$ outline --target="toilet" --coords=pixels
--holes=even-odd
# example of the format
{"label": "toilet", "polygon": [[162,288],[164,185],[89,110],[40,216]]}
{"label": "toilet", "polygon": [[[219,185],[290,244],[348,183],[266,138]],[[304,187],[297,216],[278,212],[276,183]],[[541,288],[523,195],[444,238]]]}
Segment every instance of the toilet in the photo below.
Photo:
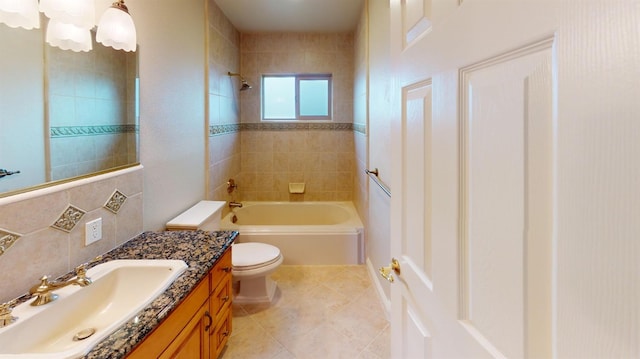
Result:
{"label": "toilet", "polygon": [[[283,262],[283,256],[277,247],[264,243],[248,242],[246,243],[233,243],[232,248],[232,270],[234,293],[234,302],[241,304],[271,302],[276,292],[277,283],[269,278],[270,274],[278,268]],[[201,201],[173,219],[166,224],[166,230],[199,230],[212,231],[219,230],[222,211],[227,202],[221,201]]]}

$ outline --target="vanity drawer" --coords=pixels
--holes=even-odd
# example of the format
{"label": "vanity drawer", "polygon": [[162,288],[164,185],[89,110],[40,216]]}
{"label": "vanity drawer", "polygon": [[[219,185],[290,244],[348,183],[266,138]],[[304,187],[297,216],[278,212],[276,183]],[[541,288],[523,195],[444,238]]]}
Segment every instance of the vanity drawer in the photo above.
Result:
{"label": "vanity drawer", "polygon": [[232,248],[229,248],[218,261],[211,271],[209,275],[210,279],[210,287],[213,292],[218,288],[219,284],[226,280],[231,280],[232,266]]}
{"label": "vanity drawer", "polygon": [[228,310],[225,317],[218,324],[212,334],[210,338],[210,346],[211,358],[216,358],[219,356],[227,342],[231,334],[232,328],[232,314],[230,310]]}
{"label": "vanity drawer", "polygon": [[231,278],[227,278],[221,282],[211,295],[210,298],[210,310],[211,314],[215,319],[216,323],[221,320],[225,310],[230,306],[232,299],[232,283]]}

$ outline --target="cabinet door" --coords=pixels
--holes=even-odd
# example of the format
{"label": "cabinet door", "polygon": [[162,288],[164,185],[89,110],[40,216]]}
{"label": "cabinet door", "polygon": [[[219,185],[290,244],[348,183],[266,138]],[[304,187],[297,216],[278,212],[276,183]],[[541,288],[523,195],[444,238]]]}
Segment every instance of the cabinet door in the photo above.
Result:
{"label": "cabinet door", "polygon": [[160,357],[162,359],[166,358],[177,359],[181,358],[185,359],[204,358],[209,358],[209,335],[208,331],[211,330],[212,319],[208,312],[208,303],[205,303],[198,311],[196,315],[191,319],[187,325],[163,353]]}

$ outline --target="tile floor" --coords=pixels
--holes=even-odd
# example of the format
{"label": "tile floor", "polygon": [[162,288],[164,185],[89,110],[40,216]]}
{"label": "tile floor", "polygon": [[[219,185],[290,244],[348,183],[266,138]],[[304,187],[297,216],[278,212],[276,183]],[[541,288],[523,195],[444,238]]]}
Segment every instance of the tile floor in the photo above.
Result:
{"label": "tile floor", "polygon": [[221,355],[221,359],[232,359],[236,358],[249,359],[255,358],[266,359],[305,359],[348,358],[385,359],[390,357],[390,327],[379,299],[365,266],[288,266],[282,265],[271,277],[278,282],[278,291],[271,305],[233,305],[233,331],[226,348]]}

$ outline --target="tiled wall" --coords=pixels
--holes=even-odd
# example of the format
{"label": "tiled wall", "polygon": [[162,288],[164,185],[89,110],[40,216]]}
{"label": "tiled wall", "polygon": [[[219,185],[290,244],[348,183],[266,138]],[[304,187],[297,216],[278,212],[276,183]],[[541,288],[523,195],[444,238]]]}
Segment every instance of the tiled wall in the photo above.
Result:
{"label": "tiled wall", "polygon": [[239,130],[240,116],[239,100],[242,93],[238,92],[240,83],[238,78],[228,76],[228,72],[240,72],[239,50],[240,34],[228,20],[213,0],[208,1],[208,89],[208,121],[209,127],[208,158],[208,183],[207,198],[213,200],[240,200],[238,192],[234,193],[231,197],[226,190],[226,183],[231,177],[237,181],[240,175],[240,142],[241,138]]}
{"label": "tiled wall", "polygon": [[[351,130],[335,130],[298,129],[277,131],[267,130],[242,130],[242,160],[241,191],[243,200],[274,201],[348,201],[352,199],[353,165],[353,135]],[[289,182],[297,183],[305,182],[305,194],[289,194]]]}
{"label": "tiled wall", "polygon": [[[333,77],[333,122],[316,127],[296,124],[246,127],[241,132],[241,176],[239,182],[242,200],[306,200],[351,200],[353,196],[353,179],[354,173],[353,114],[354,42],[352,33],[330,34],[270,33],[266,34],[241,34],[241,73],[254,88],[241,93],[241,121],[243,125],[257,124],[261,122],[260,105],[261,75],[283,73],[331,73]],[[289,195],[288,182],[306,182],[306,191],[304,195]]]}
{"label": "tiled wall", "polygon": [[[142,232],[142,170],[138,167],[123,171],[127,173],[103,175],[65,186],[47,189],[47,193],[30,198],[0,205],[0,303],[27,292],[30,287],[36,284],[42,275],[47,275],[55,278],[72,270],[79,264],[85,262],[118,246]],[[85,223],[98,218],[102,218],[102,233],[103,239],[84,247]],[[74,227],[63,230],[52,227],[56,224],[63,227],[75,223]],[[123,198],[118,195],[114,196],[116,190],[127,198],[122,202]],[[71,205],[73,210],[67,213]],[[1,203],[8,202],[6,198]]]}
{"label": "tiled wall", "polygon": [[98,44],[94,42],[93,51],[79,53],[46,46],[48,85],[48,113],[51,132],[50,147],[51,180],[63,179],[127,164],[137,162],[137,131],[135,113],[135,80],[137,76],[137,66],[136,53],[119,51]]}
{"label": "tiled wall", "polygon": [[355,173],[353,184],[354,188],[353,201],[366,229],[368,226],[368,189],[369,181],[368,177],[364,172],[368,165],[367,143],[368,107],[368,15],[367,2],[365,1],[355,33],[354,38],[355,77],[354,78],[354,127]]}
{"label": "tiled wall", "polygon": [[[389,48],[389,6],[383,2],[375,1],[367,1],[367,8],[368,14],[366,19],[368,31],[366,43],[368,55],[367,67],[367,140],[369,144],[366,148],[366,165],[370,168],[378,168],[379,172],[378,179],[384,184],[390,187],[392,174],[391,167],[391,122],[393,105],[389,93],[392,69]],[[391,201],[389,196],[381,190],[379,186],[369,179],[367,200],[368,214],[367,226],[364,230],[367,234],[366,247],[367,260],[370,265],[370,270],[388,265],[391,254],[390,246],[391,240],[390,220],[391,216]],[[385,305],[389,309],[390,283],[379,276],[375,277]]]}

